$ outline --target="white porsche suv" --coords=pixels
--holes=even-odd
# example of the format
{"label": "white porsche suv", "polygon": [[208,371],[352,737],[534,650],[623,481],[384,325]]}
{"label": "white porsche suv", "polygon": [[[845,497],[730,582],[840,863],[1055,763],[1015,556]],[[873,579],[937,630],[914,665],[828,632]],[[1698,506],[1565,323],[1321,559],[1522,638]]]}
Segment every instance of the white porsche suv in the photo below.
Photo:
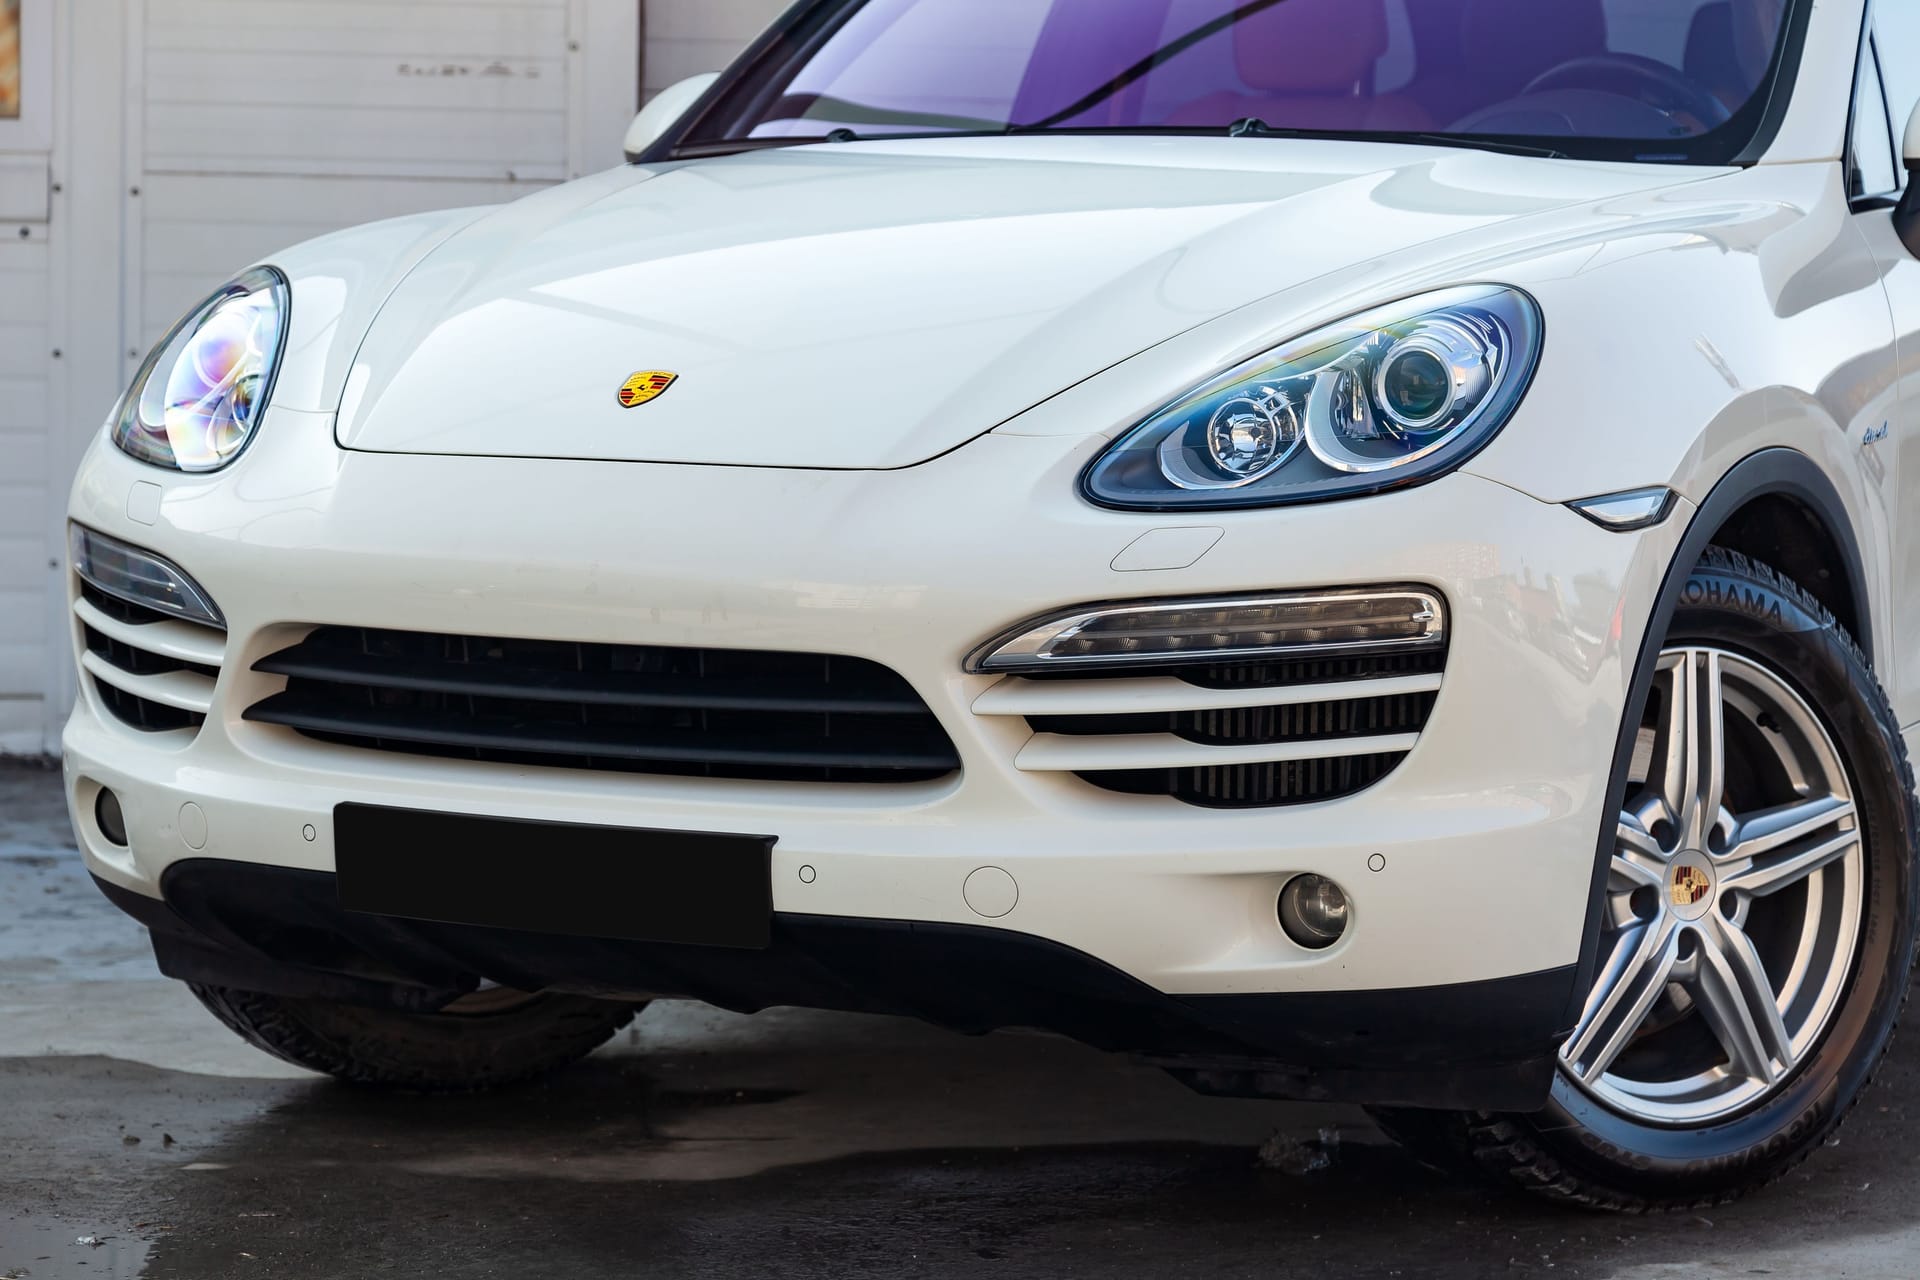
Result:
{"label": "white porsche suv", "polygon": [[970,1032],[1024,1025],[1134,1055],[1218,1094],[1361,1101],[1415,1151],[1581,1204],[1638,1209],[1715,1201],[1766,1182],[1819,1146],[1861,1094],[1891,1038],[1915,955],[1917,819],[1904,735],[1920,714],[1920,182],[1920,122],[1920,6],[1878,0],[802,0],[727,72],[675,88],[634,121],[629,165],[507,206],[410,217],[324,238],[255,265],[188,315],[147,361],[84,462],[71,499],[73,632],[83,685],[64,744],[74,823],[102,890],[150,928],[160,966],[262,1049],[356,1083],[474,1089],[549,1071],[592,1050],[653,997],[901,1013]]}

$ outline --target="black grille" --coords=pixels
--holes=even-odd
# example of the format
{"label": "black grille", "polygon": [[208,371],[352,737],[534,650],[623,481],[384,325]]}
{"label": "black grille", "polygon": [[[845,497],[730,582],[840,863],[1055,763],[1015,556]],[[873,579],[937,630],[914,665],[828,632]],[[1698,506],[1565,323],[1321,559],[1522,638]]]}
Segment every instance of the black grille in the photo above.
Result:
{"label": "black grille", "polygon": [[255,671],[287,677],[287,689],[249,708],[246,720],[289,727],[316,739],[375,750],[506,763],[679,776],[835,782],[909,782],[940,778],[960,768],[956,748],[923,701],[897,673],[863,659],[799,654],[476,638],[336,627],[317,630],[301,644],[258,662]]}
{"label": "black grille", "polygon": [[1191,742],[1222,746],[1304,741],[1335,741],[1344,738],[1416,732],[1423,728],[1437,695],[1430,692],[1281,706],[1138,715],[1031,717],[1030,722],[1035,731],[1073,736],[1099,736],[1134,733],[1170,733]]}
{"label": "black grille", "polygon": [[[200,714],[141,698],[96,678],[92,683],[103,705],[118,719],[132,727],[148,732],[164,732],[199,728],[206,718]],[[85,649],[117,668],[131,674],[147,676],[187,671],[217,680],[218,670],[174,659],[131,646],[83,624]],[[164,613],[108,595],[87,583],[82,583],[82,597],[113,620],[136,627],[177,620]]]}
{"label": "black grille", "polygon": [[[1355,696],[1298,705],[1173,713],[1030,717],[1035,731],[1060,735],[1171,734],[1191,742],[1222,746],[1325,741],[1422,732],[1438,696],[1433,692],[1366,697],[1366,680],[1442,673],[1447,659],[1443,650],[1422,653],[1254,664],[1158,668],[1150,674],[1177,677],[1204,688],[1270,688],[1353,681]],[[1081,773],[1077,776],[1104,789],[1131,794],[1170,796],[1195,805],[1220,808],[1269,807],[1337,799],[1366,789],[1386,777],[1405,757],[1391,753],[1286,762]],[[1149,673],[1134,668],[1101,676],[1122,681]],[[1058,678],[1087,679],[1084,673]]]}

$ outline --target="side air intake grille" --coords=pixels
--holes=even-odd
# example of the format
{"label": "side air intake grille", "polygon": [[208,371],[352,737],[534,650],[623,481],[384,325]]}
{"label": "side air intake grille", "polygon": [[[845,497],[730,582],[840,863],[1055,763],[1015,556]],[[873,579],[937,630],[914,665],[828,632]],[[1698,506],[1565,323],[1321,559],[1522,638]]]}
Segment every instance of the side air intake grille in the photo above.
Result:
{"label": "side air intake grille", "polygon": [[82,644],[80,663],[102,703],[119,720],[141,731],[157,733],[199,729],[210,711],[225,649],[226,633],[111,595],[89,582],[83,582],[74,607]]}
{"label": "side air intake grille", "polygon": [[1237,808],[1298,804],[1350,796],[1379,782],[1411,752],[1427,722],[1441,688],[1446,658],[1444,647],[1424,651],[1247,663],[1167,665],[1145,670],[1009,677],[982,694],[973,707],[977,715],[1024,716],[1035,733],[1015,761],[1022,771],[1071,773],[1109,791],[1173,797],[1202,807]]}

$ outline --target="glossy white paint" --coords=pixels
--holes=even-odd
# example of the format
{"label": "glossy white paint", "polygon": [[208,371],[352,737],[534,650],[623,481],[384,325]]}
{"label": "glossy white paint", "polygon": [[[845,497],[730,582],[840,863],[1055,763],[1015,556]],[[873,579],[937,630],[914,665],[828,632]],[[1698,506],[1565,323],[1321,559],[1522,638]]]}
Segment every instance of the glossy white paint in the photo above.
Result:
{"label": "glossy white paint", "polygon": [[[1113,572],[1112,559],[1154,519],[1092,510],[1072,489],[1101,438],[987,436],[925,465],[886,473],[340,453],[325,434],[326,416],[279,409],[230,475],[175,479],[142,543],[190,567],[231,623],[211,722],[190,741],[127,733],[88,690],[67,735],[67,770],[122,793],[136,839],[128,856],[89,839],[91,866],[113,881],[150,894],[167,865],[188,855],[173,818],[190,797],[209,818],[209,855],[321,869],[332,867],[331,808],[341,800],[668,829],[777,831],[774,899],[779,910],[978,923],[961,890],[974,869],[997,865],[1018,880],[1020,903],[1000,924],[1073,944],[1170,991],[1345,989],[1460,981],[1552,967],[1573,959],[1604,799],[1604,771],[1638,627],[1685,521],[1639,536],[1612,535],[1571,511],[1467,475],[1371,502],[1367,520],[1338,505],[1242,517],[1194,568],[1143,576]],[[1398,773],[1356,800],[1286,811],[1217,812],[1101,791],[1030,758],[1026,723],[978,701],[999,683],[962,672],[968,653],[1017,622],[1070,601],[1118,595],[1211,594],[1369,580],[1433,582],[1452,601],[1453,656],[1426,736]],[[239,713],[280,684],[248,668],[319,621],[545,638],[832,651],[888,663],[920,690],[960,747],[958,779],[915,786],[823,787],[534,771],[352,752],[243,722]],[[1285,878],[1317,870],[1351,885],[1361,916],[1346,945],[1331,954],[1301,952],[1274,925],[1273,900]],[[124,489],[152,472],[108,449],[93,457],[75,492],[74,518],[125,537]],[[1473,949],[1454,946],[1459,918],[1483,909],[1489,882],[1533,904]],[[1489,716],[1506,705],[1553,707],[1550,716]],[[1392,873],[1375,877],[1366,860],[1390,846]],[[1312,555],[1276,556],[1277,544],[1315,547]],[[1447,530],[1442,537],[1406,538],[1406,528]]]}
{"label": "glossy white paint", "polygon": [[[294,282],[293,351],[258,441],[225,474],[164,476],[96,443],[73,490],[73,518],[174,558],[211,591],[232,624],[203,731],[143,738],[118,726],[88,689],[65,739],[77,820],[95,873],[147,895],[189,849],[176,815],[197,803],[206,855],[329,870],[332,805],[344,800],[614,825],[777,832],[774,900],[781,911],[981,924],[968,879],[994,868],[1018,889],[986,896],[994,925],[1063,941],[1169,992],[1347,990],[1471,981],[1571,964],[1579,944],[1617,727],[1655,596],[1697,506],[1742,458],[1774,444],[1801,450],[1832,477],[1866,561],[1882,673],[1908,721],[1920,717],[1920,594],[1920,517],[1897,483],[1920,440],[1920,266],[1897,244],[1885,211],[1850,209],[1837,153],[1862,2],[1819,4],[1802,84],[1766,164],[1727,170],[1580,163],[1421,147],[1269,139],[1013,138],[827,145],[609,172],[506,207],[385,223],[276,256]],[[892,788],[596,775],[361,754],[242,721],[243,710],[278,686],[251,664],[321,623],[571,640],[782,649],[870,657],[904,674],[950,731],[965,767],[947,781]],[[1116,740],[1036,737],[1027,710],[1128,696],[1091,681],[1047,686],[964,674],[967,654],[1018,621],[1081,603],[1379,584],[1430,584],[1447,597],[1453,647],[1434,716],[1400,770],[1359,797],[1285,811],[1216,812],[1092,789],[1070,770],[1113,763]],[[1074,482],[1111,439],[1190,386],[1326,322],[1431,287],[1491,281],[1527,289],[1546,315],[1546,354],[1515,421],[1462,471],[1419,489],[1319,506],[1174,517],[1096,510]],[[1355,927],[1331,952],[1303,952],[1276,927],[1277,889],[1306,870],[1332,876],[1354,896]],[[1646,531],[1611,533],[1564,504],[1658,485],[1680,494],[1671,518]],[[123,795],[133,847],[116,852],[93,829],[88,804],[100,784]],[[630,372],[657,367],[683,375],[665,397],[633,411],[614,400]],[[1194,691],[1146,681],[1122,710],[1191,702]],[[128,521],[131,488],[162,486],[152,524]],[[1191,744],[1144,740],[1123,745],[1156,761]],[[1461,921],[1497,920],[1460,947]]]}
{"label": "glossy white paint", "polygon": [[[1238,139],[1025,138],[943,140],[808,147],[622,171],[505,207],[457,234],[386,303],[358,357],[360,380],[342,405],[339,442],[353,450],[842,468],[907,467],[947,451],[1129,356],[1281,292],[1369,266],[1443,258],[1460,242],[1511,243],[1514,222],[1699,177],[1670,167],[1554,164],[1452,149]],[[632,370],[675,369],[682,382],[638,412],[621,408],[614,393]],[[1185,387],[1178,381],[1146,392],[1155,401]]]}
{"label": "glossy white paint", "polygon": [[709,72],[687,78],[660,92],[636,115],[624,138],[624,149],[629,162],[638,159],[674,125],[719,79],[719,72]]}

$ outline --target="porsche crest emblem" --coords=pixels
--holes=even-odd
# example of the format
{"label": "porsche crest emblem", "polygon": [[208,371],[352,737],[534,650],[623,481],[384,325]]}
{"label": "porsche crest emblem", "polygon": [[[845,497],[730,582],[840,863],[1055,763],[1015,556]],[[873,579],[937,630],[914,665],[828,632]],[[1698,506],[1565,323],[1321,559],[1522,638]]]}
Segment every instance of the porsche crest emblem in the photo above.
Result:
{"label": "porsche crest emblem", "polygon": [[665,371],[645,371],[636,373],[623,384],[618,393],[619,404],[626,408],[635,408],[656,399],[667,391],[678,380],[679,374]]}
{"label": "porsche crest emblem", "polygon": [[1676,869],[1671,881],[1671,898],[1674,907],[1687,908],[1698,905],[1711,889],[1711,882],[1706,872],[1698,867],[1684,866]]}

